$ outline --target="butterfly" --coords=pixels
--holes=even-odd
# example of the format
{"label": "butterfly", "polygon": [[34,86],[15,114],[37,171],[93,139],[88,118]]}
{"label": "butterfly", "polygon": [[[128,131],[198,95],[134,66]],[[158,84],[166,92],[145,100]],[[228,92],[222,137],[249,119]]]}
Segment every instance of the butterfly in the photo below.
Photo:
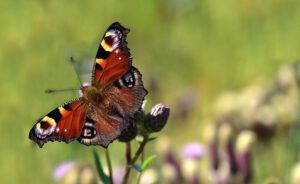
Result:
{"label": "butterfly", "polygon": [[133,129],[136,133],[136,127],[134,123],[134,116],[141,108],[144,99],[148,92],[143,85],[141,73],[133,66],[130,51],[127,46],[126,37],[130,29],[123,27],[120,23],[116,22],[109,26],[102,38],[96,56],[92,74],[91,85],[81,87],[82,96],[76,99],[66,103],[53,110],[37,121],[29,133],[29,138],[35,142],[41,147],[48,141],[63,141],[67,143],[76,140],[85,145],[100,145],[106,148],[113,141],[117,139],[126,140],[126,137],[121,138]]}

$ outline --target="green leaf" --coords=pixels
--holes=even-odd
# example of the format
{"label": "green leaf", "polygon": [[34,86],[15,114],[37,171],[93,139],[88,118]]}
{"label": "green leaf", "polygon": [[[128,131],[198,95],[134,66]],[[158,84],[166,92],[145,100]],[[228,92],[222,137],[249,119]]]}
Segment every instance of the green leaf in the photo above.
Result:
{"label": "green leaf", "polygon": [[102,165],[98,155],[95,149],[93,149],[93,155],[97,171],[98,171],[99,176],[101,180],[104,184],[110,184],[110,181],[108,176],[104,173]]}
{"label": "green leaf", "polygon": [[141,168],[143,171],[149,167],[157,157],[157,155],[152,155],[148,157],[142,164]]}
{"label": "green leaf", "polygon": [[158,137],[152,137],[148,138],[147,142],[150,142],[156,139]]}
{"label": "green leaf", "polygon": [[131,164],[127,166],[134,169],[138,172],[141,173],[143,171],[140,165],[136,164]]}

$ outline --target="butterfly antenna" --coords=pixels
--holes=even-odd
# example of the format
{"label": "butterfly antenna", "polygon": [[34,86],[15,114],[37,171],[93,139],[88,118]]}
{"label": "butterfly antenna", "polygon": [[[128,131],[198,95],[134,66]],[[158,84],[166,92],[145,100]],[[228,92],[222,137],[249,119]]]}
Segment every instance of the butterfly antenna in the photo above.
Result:
{"label": "butterfly antenna", "polygon": [[[46,88],[45,93],[49,94],[52,93],[56,93],[70,91],[76,91],[81,89],[75,88],[69,88],[67,89],[47,89]],[[77,69],[75,65],[75,61],[73,57],[71,56],[70,55],[69,62],[72,66],[76,74],[76,75],[81,87],[83,86],[82,83],[82,82],[79,76]]]}
{"label": "butterfly antenna", "polygon": [[79,74],[75,65],[75,59],[71,56],[70,55],[69,62],[72,66],[75,72],[79,82],[80,82],[80,85],[82,88],[83,84],[80,78]]}
{"label": "butterfly antenna", "polygon": [[45,93],[49,94],[52,93],[62,92],[71,91],[75,91],[80,89],[71,88],[69,89],[47,89],[46,88]]}

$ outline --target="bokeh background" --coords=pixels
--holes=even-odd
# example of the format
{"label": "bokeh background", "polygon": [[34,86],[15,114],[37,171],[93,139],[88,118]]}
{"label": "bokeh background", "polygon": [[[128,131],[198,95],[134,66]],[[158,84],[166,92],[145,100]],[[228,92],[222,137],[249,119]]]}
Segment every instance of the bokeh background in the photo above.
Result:
{"label": "bokeh background", "polygon": [[[29,1],[14,0],[0,2],[0,66],[1,70],[0,147],[0,183],[53,183],[53,173],[56,167],[63,162],[70,161],[93,164],[92,147],[87,147],[75,142],[70,144],[58,143],[50,143],[40,149],[28,139],[29,130],[37,119],[59,105],[78,96],[77,92],[68,92],[56,94],[44,94],[46,88],[66,88],[79,86],[75,73],[67,61],[70,55],[75,58],[83,79],[88,79],[87,72],[93,61],[102,34],[112,22],[118,21],[132,30],[127,37],[134,64],[143,74],[144,83],[149,92],[145,109],[149,110],[154,104],[161,102],[168,104],[171,109],[171,116],[164,130],[157,134],[158,140],[149,144],[146,154],[156,154],[160,137],[169,140],[170,146],[179,160],[181,147],[190,142],[196,142],[205,146],[207,151],[199,163],[199,176],[204,183],[212,183],[209,177],[213,171],[210,160],[209,143],[212,131],[217,136],[220,125],[229,125],[231,140],[235,141],[235,137],[244,129],[252,131],[256,135],[255,144],[251,147],[252,167],[253,171],[252,183],[261,183],[269,179],[289,184],[293,167],[297,162],[297,140],[290,131],[297,120],[297,91],[291,63],[300,58],[300,2],[296,0],[234,0],[220,1],[216,0],[116,1],[83,1],[35,0]],[[124,144],[116,142],[109,147],[115,167],[124,163]],[[259,117],[264,126],[259,135],[255,131],[252,117],[263,110],[252,110],[267,104],[267,112]],[[158,159],[153,167],[163,164],[162,159]],[[281,78],[288,89],[280,86]],[[99,154],[103,154],[103,148],[97,147]],[[279,90],[292,90],[288,92]]]}

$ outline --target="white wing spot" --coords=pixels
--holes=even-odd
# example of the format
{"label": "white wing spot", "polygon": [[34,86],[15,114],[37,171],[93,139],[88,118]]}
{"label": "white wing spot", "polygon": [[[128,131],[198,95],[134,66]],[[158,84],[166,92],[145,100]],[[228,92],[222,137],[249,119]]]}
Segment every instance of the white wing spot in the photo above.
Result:
{"label": "white wing spot", "polygon": [[60,129],[57,127],[56,129],[56,133],[58,133]]}
{"label": "white wing spot", "polygon": [[67,132],[67,129],[64,129],[64,132]]}
{"label": "white wing spot", "polygon": [[121,60],[122,58],[123,57],[119,57],[118,60]]}
{"label": "white wing spot", "polygon": [[115,53],[119,53],[120,49],[116,49]]}

